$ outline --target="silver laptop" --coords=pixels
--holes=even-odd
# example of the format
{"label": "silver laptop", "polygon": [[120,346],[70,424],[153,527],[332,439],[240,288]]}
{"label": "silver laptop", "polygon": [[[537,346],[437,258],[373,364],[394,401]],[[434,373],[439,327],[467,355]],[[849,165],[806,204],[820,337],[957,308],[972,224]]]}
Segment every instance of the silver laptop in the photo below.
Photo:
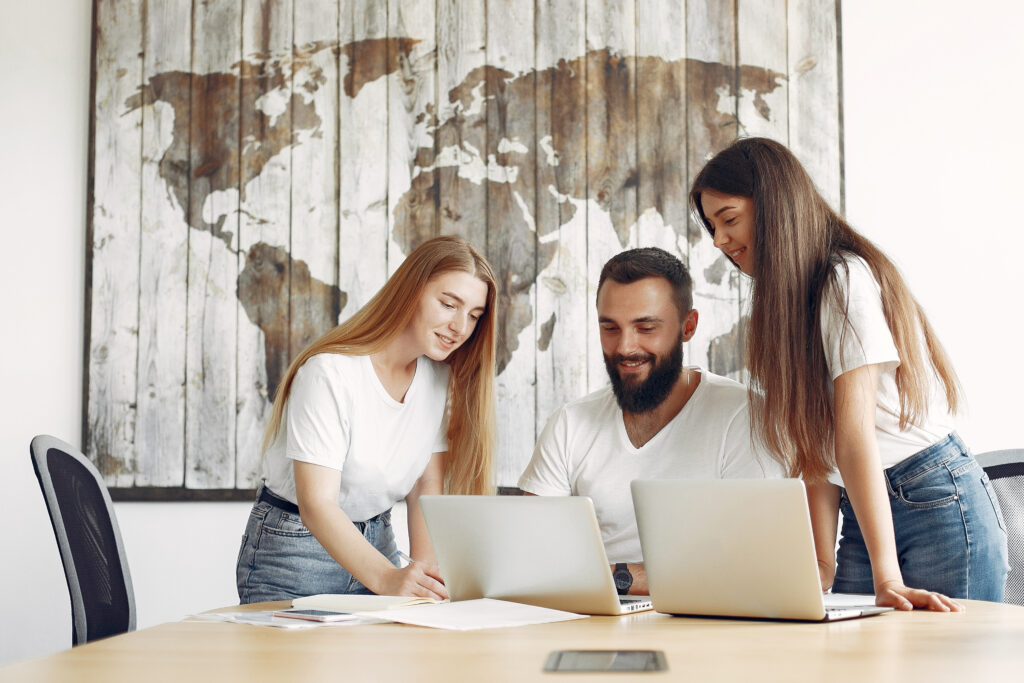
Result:
{"label": "silver laptop", "polygon": [[616,591],[591,499],[583,497],[484,496],[424,495],[419,499],[442,576],[452,601],[482,598],[500,599],[584,614],[615,615],[651,609],[649,596],[619,596]]}
{"label": "silver laptop", "polygon": [[690,480],[632,481],[631,486],[649,588],[655,610],[669,614],[813,621],[829,621],[866,616],[892,610],[874,605],[874,595],[822,595],[805,490],[801,479],[778,479],[774,480]]}

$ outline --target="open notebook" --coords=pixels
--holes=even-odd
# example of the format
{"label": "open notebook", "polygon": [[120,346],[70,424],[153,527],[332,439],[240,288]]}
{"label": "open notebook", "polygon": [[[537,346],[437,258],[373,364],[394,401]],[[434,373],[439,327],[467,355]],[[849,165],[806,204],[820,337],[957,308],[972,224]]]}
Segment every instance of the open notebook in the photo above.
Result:
{"label": "open notebook", "polygon": [[[661,612],[690,615],[817,621],[827,621],[879,614],[893,608],[874,606],[874,596],[822,595],[805,490],[799,479],[768,480],[687,480],[633,481],[631,485],[648,583],[655,610]],[[826,600],[837,603],[835,608],[826,609]]]}
{"label": "open notebook", "polygon": [[420,597],[375,595],[319,594],[292,599],[293,608],[316,609],[339,612],[364,612],[399,608],[417,605],[436,604],[440,601],[430,598]]}

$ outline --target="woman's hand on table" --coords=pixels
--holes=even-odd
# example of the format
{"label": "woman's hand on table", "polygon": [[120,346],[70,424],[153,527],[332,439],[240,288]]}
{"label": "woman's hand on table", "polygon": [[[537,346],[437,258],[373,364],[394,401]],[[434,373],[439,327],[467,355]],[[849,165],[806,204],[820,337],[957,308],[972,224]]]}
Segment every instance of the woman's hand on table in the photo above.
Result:
{"label": "woman's hand on table", "polygon": [[876,604],[880,606],[890,606],[900,610],[911,610],[915,608],[919,608],[943,612],[965,612],[964,606],[956,601],[940,593],[921,589],[910,588],[899,582],[889,582],[876,587]]}

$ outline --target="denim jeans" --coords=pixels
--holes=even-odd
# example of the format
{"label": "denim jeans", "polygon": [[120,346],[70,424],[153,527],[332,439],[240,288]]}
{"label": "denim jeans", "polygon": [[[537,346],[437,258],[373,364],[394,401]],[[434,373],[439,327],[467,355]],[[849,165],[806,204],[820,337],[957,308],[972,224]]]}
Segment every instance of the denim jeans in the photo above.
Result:
{"label": "denim jeans", "polygon": [[[885,470],[894,526],[897,554],[904,582],[908,586],[936,591],[955,598],[1002,601],[1008,571],[1006,530],[1000,508],[987,476],[955,432],[942,440]],[[844,488],[839,503],[843,519],[833,591],[846,593],[874,593],[869,557],[851,504]]]}
{"label": "denim jeans", "polygon": [[[333,559],[302,522],[299,515],[282,510],[266,502],[257,501],[251,511],[241,543],[236,566],[236,583],[241,604],[290,599],[307,595],[323,593],[367,594],[372,593]],[[367,540],[397,567],[399,559],[389,510],[372,519],[354,524]]]}

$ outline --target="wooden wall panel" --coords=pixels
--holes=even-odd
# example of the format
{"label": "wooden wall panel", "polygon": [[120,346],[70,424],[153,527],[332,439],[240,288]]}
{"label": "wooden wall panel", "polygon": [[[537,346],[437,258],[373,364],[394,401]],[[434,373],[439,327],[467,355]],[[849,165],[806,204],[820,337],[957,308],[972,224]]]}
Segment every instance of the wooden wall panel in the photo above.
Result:
{"label": "wooden wall panel", "polygon": [[[763,136],[788,144],[789,127],[788,112],[787,54],[788,46],[786,0],[764,0],[757,2],[739,2],[737,9],[737,51],[740,68],[740,91],[737,106],[740,133],[745,136]],[[737,288],[739,297],[736,323],[730,332],[713,341],[709,355],[732,357],[730,365],[734,367],[742,365],[743,334],[744,322],[749,316],[750,293],[752,280],[731,268],[728,275]],[[745,383],[749,379],[745,369],[732,377]]]}
{"label": "wooden wall panel", "polygon": [[262,434],[272,397],[292,358],[311,340],[364,305],[414,247],[435,234],[460,233],[487,254],[498,276],[498,484],[514,486],[548,417],[562,404],[606,384],[594,304],[598,274],[607,259],[627,247],[657,245],[676,253],[691,266],[700,323],[685,360],[743,380],[742,324],[749,282],[732,268],[689,216],[687,186],[709,155],[740,135],[765,135],[789,143],[833,203],[842,200],[839,30],[835,0],[513,0],[502,2],[479,0],[209,0],[198,2],[97,0],[92,138],[85,446],[119,499],[248,498],[258,479]]}
{"label": "wooden wall panel", "polygon": [[635,224],[637,215],[636,178],[637,174],[636,129],[636,62],[630,56],[636,54],[635,0],[587,0],[586,115],[587,186],[588,320],[588,385],[595,388],[608,381],[602,355],[595,307],[591,303],[595,300],[600,272],[604,263],[621,250],[636,246]]}
{"label": "wooden wall panel", "polygon": [[[154,105],[152,95],[148,103],[137,97],[130,105],[141,107],[143,140],[142,156],[139,319],[137,414],[135,437],[135,487],[182,486],[184,478],[185,366],[188,227],[180,204],[162,185],[163,155],[175,144],[175,137],[188,130],[190,118],[187,106],[180,113],[165,103]],[[187,103],[189,95],[188,82],[184,77],[190,70],[191,8],[187,5],[167,0],[147,4],[143,57],[145,66],[143,82],[155,83],[171,97]]]}
{"label": "wooden wall panel", "polygon": [[[717,0],[690,0],[687,4],[686,28],[687,70],[687,125],[688,141],[686,162],[689,182],[701,169],[711,151],[723,148],[737,137],[736,46],[735,3]],[[729,333],[735,324],[739,305],[739,292],[732,267],[708,237],[700,223],[691,220],[688,232],[688,265],[694,280],[694,306],[699,312],[698,327],[684,354],[685,362],[707,368],[719,374],[734,376],[741,371],[734,344],[723,348],[712,345],[716,337]]]}
{"label": "wooden wall panel", "polygon": [[502,3],[487,3],[486,25],[517,36],[516,40],[487,40],[485,91],[486,100],[486,156],[489,180],[486,184],[486,256],[499,275],[498,326],[505,331],[499,346],[499,362],[502,366],[497,379],[496,397],[500,406],[517,406],[516,410],[498,410],[498,481],[504,484],[516,482],[530,460],[535,440],[536,403],[535,288],[537,265],[535,169],[536,131],[535,102],[536,98],[534,13],[533,0],[510,0]]}
{"label": "wooden wall panel", "polygon": [[142,49],[143,27],[140,9],[133,0],[104,0],[97,2],[96,13],[94,101],[92,127],[91,209],[89,225],[89,329],[86,338],[89,359],[85,392],[87,407],[83,438],[84,452],[96,463],[109,486],[133,486],[136,455],[135,440],[139,306],[139,231],[142,135],[140,110],[124,106],[142,84]]}
{"label": "wooden wall panel", "polygon": [[294,8],[294,30],[292,50],[293,136],[290,149],[293,170],[291,200],[291,280],[289,357],[293,358],[311,343],[337,324],[344,297],[338,287],[339,225],[337,201],[339,186],[338,150],[339,96],[338,46],[339,4],[296,2]]}
{"label": "wooden wall panel", "polygon": [[398,60],[403,45],[388,39],[388,5],[381,3],[342,3],[338,21],[339,49],[339,77],[342,81],[338,96],[339,152],[338,157],[339,191],[338,288],[344,295],[339,316],[339,323],[357,310],[386,282],[389,237],[388,164],[384,150],[388,150],[388,100],[391,83],[389,64]]}
{"label": "wooden wall panel", "polygon": [[236,486],[252,486],[256,476],[263,430],[269,417],[269,400],[290,362],[290,301],[294,299],[289,276],[292,261],[290,191],[295,182],[289,142],[293,133],[293,96],[290,53],[293,45],[292,2],[265,3],[259,0],[244,0],[242,7],[239,116],[240,138],[238,183],[240,196],[238,255],[237,357]]}
{"label": "wooden wall panel", "polygon": [[437,97],[438,127],[435,137],[437,179],[435,183],[438,201],[437,227],[440,234],[457,234],[485,249],[487,242],[487,181],[490,171],[487,156],[487,114],[489,103],[486,90],[487,25],[485,0],[439,0],[437,4],[436,31]]}
{"label": "wooden wall panel", "polygon": [[639,218],[638,243],[647,246],[658,246],[686,261],[688,254],[687,241],[688,205],[686,193],[679,190],[687,187],[687,167],[680,162],[680,151],[687,149],[686,102],[686,44],[681,38],[686,35],[685,6],[673,0],[637,0],[637,154],[638,158],[637,189]]}
{"label": "wooden wall panel", "polygon": [[768,137],[788,145],[788,85],[786,80],[789,39],[787,32],[787,0],[760,0],[756,2],[739,2],[737,9],[737,57],[741,66],[738,114],[741,135]]}
{"label": "wooden wall panel", "polygon": [[387,69],[394,72],[388,79],[388,216],[390,241],[388,250],[387,275],[391,276],[409,251],[439,232],[438,194],[434,171],[441,164],[433,155],[439,151],[437,114],[441,103],[438,46],[443,34],[441,2],[436,5],[416,0],[389,0],[388,29],[389,40]]}
{"label": "wooden wall panel", "polygon": [[185,486],[191,489],[232,488],[235,480],[236,365],[237,355],[237,302],[236,297],[240,166],[239,153],[240,96],[237,77],[229,69],[241,59],[241,4],[239,0],[212,0],[194,5],[189,152],[189,226],[187,311],[186,384],[186,453]]}
{"label": "wooden wall panel", "polygon": [[326,3],[296,3],[294,17],[292,92],[293,144],[290,148],[293,171],[291,190],[291,321],[290,358],[296,355],[336,324],[340,311],[340,294],[338,290],[338,215],[336,201],[338,193],[338,100],[339,84],[337,51],[328,47],[339,45],[337,31],[330,29],[338,26],[338,6]]}
{"label": "wooden wall panel", "polygon": [[789,0],[788,4],[789,70],[789,146],[807,169],[822,195],[835,209],[842,211],[843,201],[841,112],[838,10],[838,0]]}
{"label": "wooden wall panel", "polygon": [[536,374],[536,435],[541,432],[549,416],[569,398],[587,394],[588,355],[597,352],[588,345],[588,311],[592,304],[588,296],[586,177],[586,70],[586,0],[550,0],[537,3],[536,28],[535,147],[537,259],[539,271],[536,286],[537,369]]}

